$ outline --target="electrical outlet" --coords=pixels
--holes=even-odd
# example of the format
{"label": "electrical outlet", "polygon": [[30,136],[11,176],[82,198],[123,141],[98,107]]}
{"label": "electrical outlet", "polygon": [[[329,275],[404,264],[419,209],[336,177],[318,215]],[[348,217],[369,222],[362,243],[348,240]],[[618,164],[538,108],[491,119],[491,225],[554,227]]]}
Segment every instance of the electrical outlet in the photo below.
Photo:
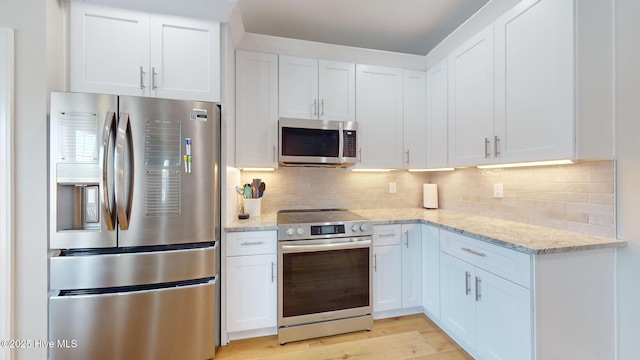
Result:
{"label": "electrical outlet", "polygon": [[493,194],[494,198],[502,198],[504,197],[503,188],[503,184],[494,184],[493,187]]}
{"label": "electrical outlet", "polygon": [[397,182],[390,182],[389,185],[389,193],[392,194],[396,193],[397,192],[396,183]]}

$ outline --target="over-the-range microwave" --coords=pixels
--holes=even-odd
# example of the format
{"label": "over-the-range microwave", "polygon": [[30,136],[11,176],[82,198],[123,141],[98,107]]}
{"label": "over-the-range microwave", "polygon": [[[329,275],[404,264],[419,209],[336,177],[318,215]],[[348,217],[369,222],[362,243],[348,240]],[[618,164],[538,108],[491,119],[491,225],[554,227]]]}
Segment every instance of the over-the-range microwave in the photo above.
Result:
{"label": "over-the-range microwave", "polygon": [[352,121],[335,121],[279,118],[279,161],[280,165],[347,167],[354,164],[357,160],[358,139],[357,134],[357,123]]}

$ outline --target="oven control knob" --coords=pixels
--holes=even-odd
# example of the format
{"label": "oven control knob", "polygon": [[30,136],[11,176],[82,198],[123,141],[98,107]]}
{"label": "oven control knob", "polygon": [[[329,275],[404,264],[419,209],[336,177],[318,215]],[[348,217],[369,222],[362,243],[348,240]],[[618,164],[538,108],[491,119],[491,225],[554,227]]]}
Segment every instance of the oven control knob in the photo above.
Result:
{"label": "oven control knob", "polygon": [[362,224],[360,227],[361,232],[362,231],[366,231],[367,230],[367,226],[366,224]]}
{"label": "oven control knob", "polygon": [[300,227],[298,227],[296,231],[297,234],[299,235],[303,235],[304,233],[304,229]]}
{"label": "oven control knob", "polygon": [[289,227],[286,232],[288,234],[286,235],[293,236],[294,234],[294,229],[291,227]]}
{"label": "oven control knob", "polygon": [[355,224],[351,227],[352,232],[357,232],[359,230],[359,226]]}

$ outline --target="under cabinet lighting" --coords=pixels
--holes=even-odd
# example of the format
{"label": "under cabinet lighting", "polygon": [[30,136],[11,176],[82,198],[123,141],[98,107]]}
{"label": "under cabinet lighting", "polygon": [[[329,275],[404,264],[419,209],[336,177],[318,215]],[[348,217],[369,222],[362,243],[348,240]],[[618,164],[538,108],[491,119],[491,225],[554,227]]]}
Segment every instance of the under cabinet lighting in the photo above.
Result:
{"label": "under cabinet lighting", "polygon": [[520,167],[539,166],[560,165],[564,165],[573,164],[573,161],[566,159],[568,160],[561,160],[541,161],[527,162],[519,163],[497,164],[477,166],[477,168],[482,169],[508,168],[513,167]]}
{"label": "under cabinet lighting", "polygon": [[434,168],[432,169],[410,169],[407,171],[412,172],[430,172],[447,171],[453,171],[456,169],[454,168]]}
{"label": "under cabinet lighting", "polygon": [[351,171],[356,172],[390,172],[393,170],[391,169],[354,169]]}
{"label": "under cabinet lighting", "polygon": [[245,171],[260,171],[264,172],[275,171],[275,168],[254,168],[248,167],[246,168],[240,168],[240,170]]}

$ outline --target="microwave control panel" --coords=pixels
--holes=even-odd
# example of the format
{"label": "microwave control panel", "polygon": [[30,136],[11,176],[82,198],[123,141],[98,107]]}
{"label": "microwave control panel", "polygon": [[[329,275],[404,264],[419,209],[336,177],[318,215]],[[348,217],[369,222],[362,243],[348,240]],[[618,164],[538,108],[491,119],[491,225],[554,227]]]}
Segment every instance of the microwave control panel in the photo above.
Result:
{"label": "microwave control panel", "polygon": [[350,130],[344,130],[344,157],[356,157],[357,155],[356,131]]}

